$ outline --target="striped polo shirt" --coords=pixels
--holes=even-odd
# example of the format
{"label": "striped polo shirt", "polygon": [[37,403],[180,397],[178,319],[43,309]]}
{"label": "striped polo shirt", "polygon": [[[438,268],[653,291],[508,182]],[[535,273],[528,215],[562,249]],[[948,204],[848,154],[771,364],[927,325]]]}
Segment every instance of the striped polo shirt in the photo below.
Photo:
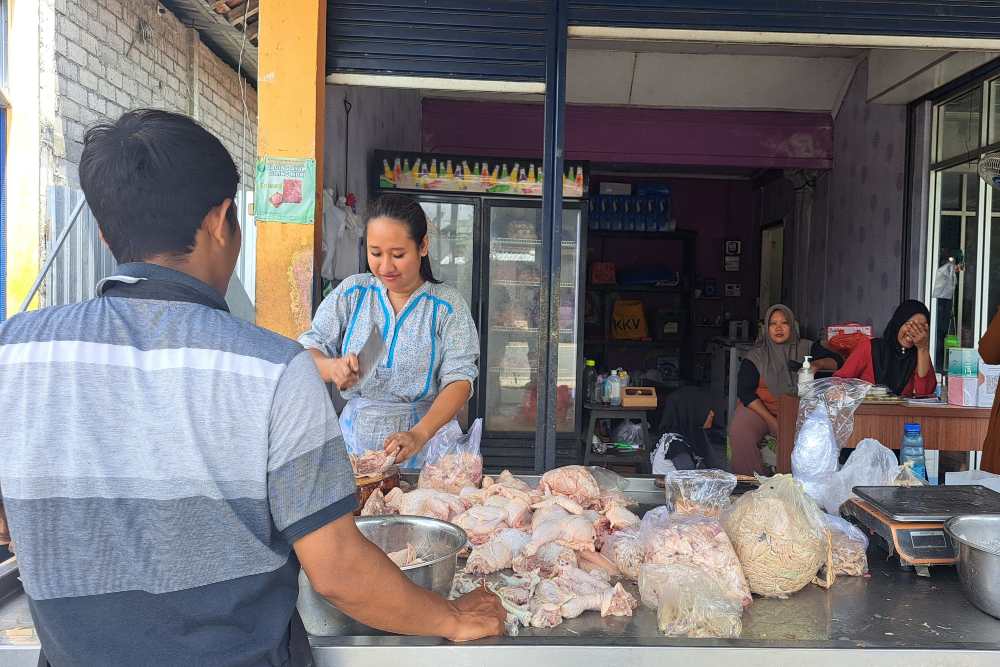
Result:
{"label": "striped polo shirt", "polygon": [[355,509],[355,485],[333,406],[310,357],[299,344],[234,317],[217,291],[188,275],[155,264],[126,264],[100,286],[101,296],[85,302],[16,316],[0,325],[0,485],[23,581],[44,651],[53,665],[157,666],[288,665],[289,625],[296,601],[298,564],[291,547],[296,539]]}

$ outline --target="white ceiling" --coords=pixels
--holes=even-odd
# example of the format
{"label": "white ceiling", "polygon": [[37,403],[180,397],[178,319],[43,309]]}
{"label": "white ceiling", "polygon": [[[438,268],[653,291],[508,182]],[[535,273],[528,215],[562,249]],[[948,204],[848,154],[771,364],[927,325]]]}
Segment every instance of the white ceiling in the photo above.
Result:
{"label": "white ceiling", "polygon": [[832,47],[786,46],[780,45],[668,41],[655,40],[572,39],[570,43],[570,49],[576,50],[623,51],[630,52],[740,55],[783,56],[806,58],[851,58],[865,53],[867,49]]}

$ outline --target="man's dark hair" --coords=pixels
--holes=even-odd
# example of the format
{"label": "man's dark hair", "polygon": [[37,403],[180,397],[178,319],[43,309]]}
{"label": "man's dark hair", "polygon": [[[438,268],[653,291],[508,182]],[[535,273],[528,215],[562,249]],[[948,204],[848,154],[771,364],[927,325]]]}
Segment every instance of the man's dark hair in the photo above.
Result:
{"label": "man's dark hair", "polygon": [[81,186],[103,236],[116,260],[122,263],[140,261],[161,254],[182,256],[192,252],[196,234],[208,212],[226,199],[235,197],[239,175],[233,159],[218,138],[188,116],[161,110],[142,109],[126,112],[116,122],[97,125],[86,132],[79,170]]}

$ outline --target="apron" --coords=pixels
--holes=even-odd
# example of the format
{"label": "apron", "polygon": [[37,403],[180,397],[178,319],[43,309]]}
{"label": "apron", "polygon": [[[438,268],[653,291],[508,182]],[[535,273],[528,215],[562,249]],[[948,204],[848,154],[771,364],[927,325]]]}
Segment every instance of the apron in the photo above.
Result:
{"label": "apron", "polygon": [[[408,431],[422,419],[432,405],[433,400],[423,400],[409,403],[405,402],[387,401],[355,397],[348,401],[340,416],[340,425],[348,452],[359,457],[366,451],[383,449],[386,438],[393,433]],[[400,465],[400,469],[413,470],[423,467],[426,456],[426,445],[423,450]]]}

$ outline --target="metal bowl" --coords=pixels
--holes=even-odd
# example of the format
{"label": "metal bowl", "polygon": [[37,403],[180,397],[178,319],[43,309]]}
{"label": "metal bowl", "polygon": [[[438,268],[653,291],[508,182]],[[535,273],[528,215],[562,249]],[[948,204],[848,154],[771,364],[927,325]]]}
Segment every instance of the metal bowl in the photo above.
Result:
{"label": "metal bowl", "polygon": [[996,618],[1000,618],[1000,513],[986,515],[965,515],[952,517],[944,525],[945,531],[955,546],[957,558],[957,567],[963,590],[967,598],[978,608]]}
{"label": "metal bowl", "polygon": [[[414,584],[446,596],[450,593],[457,564],[457,555],[467,544],[467,535],[460,527],[439,520],[414,516],[385,516],[381,517],[362,517],[354,519],[360,531],[369,540],[386,552],[401,550],[412,544],[424,562],[400,568]],[[316,636],[334,636],[348,634],[369,634],[376,631],[355,621],[341,612],[313,589],[303,569],[299,574],[299,591],[297,607],[307,633]]]}

